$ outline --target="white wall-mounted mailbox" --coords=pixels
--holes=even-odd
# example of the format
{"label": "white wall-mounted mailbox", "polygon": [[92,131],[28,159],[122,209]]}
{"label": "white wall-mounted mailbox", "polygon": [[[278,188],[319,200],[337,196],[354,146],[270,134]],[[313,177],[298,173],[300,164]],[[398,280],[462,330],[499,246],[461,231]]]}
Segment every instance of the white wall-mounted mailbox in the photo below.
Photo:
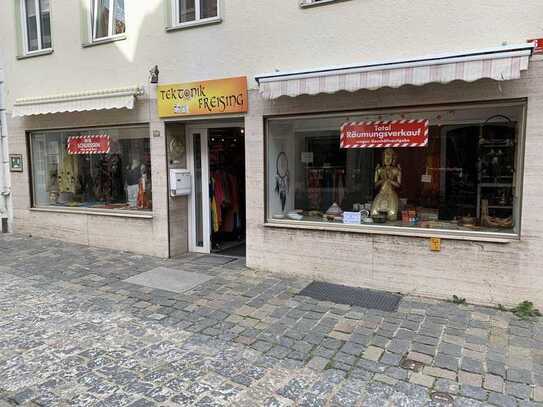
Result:
{"label": "white wall-mounted mailbox", "polygon": [[192,176],[189,170],[183,169],[170,169],[170,193],[172,197],[179,196],[186,196],[191,194],[192,190]]}

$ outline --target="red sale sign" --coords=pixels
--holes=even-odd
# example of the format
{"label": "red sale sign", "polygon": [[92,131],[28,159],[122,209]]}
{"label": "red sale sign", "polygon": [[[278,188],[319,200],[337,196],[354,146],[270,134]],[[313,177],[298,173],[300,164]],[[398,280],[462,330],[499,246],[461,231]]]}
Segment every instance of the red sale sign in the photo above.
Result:
{"label": "red sale sign", "polygon": [[533,53],[536,54],[542,54],[543,52],[543,38],[539,38],[541,39],[536,39],[528,40],[529,43],[534,43],[534,49]]}
{"label": "red sale sign", "polygon": [[345,123],[341,126],[340,147],[344,149],[355,148],[375,148],[398,147],[424,147],[428,144],[429,120],[397,120],[395,121],[389,121],[351,122]]}
{"label": "red sale sign", "polygon": [[110,137],[107,135],[89,135],[87,136],[72,136],[68,138],[68,143],[67,150],[69,154],[105,154],[109,153],[110,149]]}

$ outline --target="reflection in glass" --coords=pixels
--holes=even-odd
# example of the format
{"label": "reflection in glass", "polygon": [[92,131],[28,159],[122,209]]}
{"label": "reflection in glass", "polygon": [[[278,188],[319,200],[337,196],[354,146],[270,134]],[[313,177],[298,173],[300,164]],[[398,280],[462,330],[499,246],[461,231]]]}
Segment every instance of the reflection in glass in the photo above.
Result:
{"label": "reflection in glass", "polygon": [[35,0],[25,0],[26,22],[27,37],[27,41],[28,51],[35,51],[39,49],[38,33],[36,4]]}
{"label": "reflection in glass", "polygon": [[46,49],[47,48],[51,48],[51,34],[50,19],[50,15],[49,0],[40,0],[40,20],[41,28],[42,48]]}
{"label": "reflection in glass", "polygon": [[109,24],[110,4],[109,0],[96,0],[95,9],[94,20],[95,34],[94,38],[103,38],[109,36]]}
{"label": "reflection in glass", "polygon": [[115,0],[115,4],[114,8],[115,8],[114,18],[115,30],[114,34],[120,34],[125,33],[125,7],[124,0]]}
{"label": "reflection in glass", "polygon": [[195,6],[195,0],[179,0],[179,23],[181,23],[193,21],[196,19]]}
{"label": "reflection in glass", "polygon": [[215,17],[218,15],[217,4],[218,4],[217,0],[199,0],[200,2],[200,19]]}

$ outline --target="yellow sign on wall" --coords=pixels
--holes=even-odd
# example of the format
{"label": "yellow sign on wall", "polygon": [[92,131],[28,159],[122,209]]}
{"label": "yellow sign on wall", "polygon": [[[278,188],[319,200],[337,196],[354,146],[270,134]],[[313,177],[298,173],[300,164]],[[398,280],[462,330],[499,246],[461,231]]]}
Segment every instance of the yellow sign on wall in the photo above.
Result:
{"label": "yellow sign on wall", "polygon": [[243,113],[248,111],[247,77],[237,77],[231,78],[195,82],[179,84],[163,85],[158,86],[157,92],[158,112],[160,117],[174,117],[232,113]]}

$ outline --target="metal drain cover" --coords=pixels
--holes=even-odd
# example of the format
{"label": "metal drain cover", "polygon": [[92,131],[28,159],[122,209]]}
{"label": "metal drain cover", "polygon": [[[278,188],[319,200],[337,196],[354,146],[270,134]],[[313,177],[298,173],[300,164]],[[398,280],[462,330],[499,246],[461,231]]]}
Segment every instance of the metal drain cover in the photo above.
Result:
{"label": "metal drain cover", "polygon": [[452,405],[453,401],[454,403],[454,399],[450,394],[443,392],[436,391],[438,392],[432,392],[431,397],[432,401],[438,402],[441,403],[448,404]]}
{"label": "metal drain cover", "polygon": [[373,290],[346,286],[321,282],[312,282],[301,291],[298,295],[313,298],[322,301],[328,301],[341,304],[353,305],[371,309],[375,309],[390,312],[396,312],[402,296],[395,294]]}

